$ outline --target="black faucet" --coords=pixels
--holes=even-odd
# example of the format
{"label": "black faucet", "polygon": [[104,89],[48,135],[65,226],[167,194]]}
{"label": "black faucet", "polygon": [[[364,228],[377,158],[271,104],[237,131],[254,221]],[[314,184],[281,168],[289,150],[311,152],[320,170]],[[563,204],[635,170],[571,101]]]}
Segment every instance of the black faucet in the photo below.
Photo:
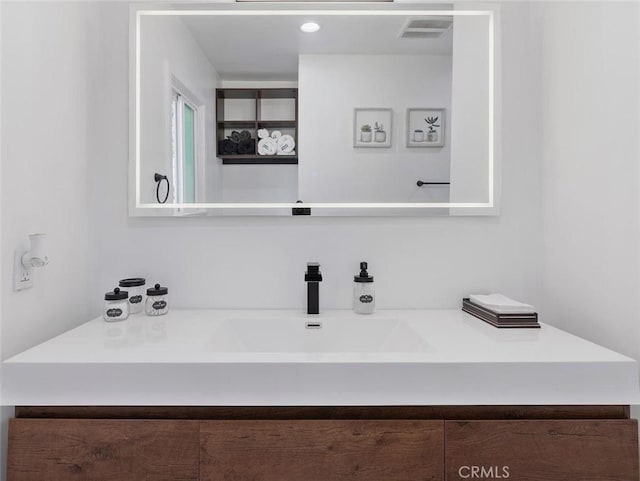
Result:
{"label": "black faucet", "polygon": [[305,280],[307,283],[307,314],[319,314],[319,284],[322,280],[322,275],[319,269],[320,265],[319,263],[307,263],[307,270],[305,274]]}

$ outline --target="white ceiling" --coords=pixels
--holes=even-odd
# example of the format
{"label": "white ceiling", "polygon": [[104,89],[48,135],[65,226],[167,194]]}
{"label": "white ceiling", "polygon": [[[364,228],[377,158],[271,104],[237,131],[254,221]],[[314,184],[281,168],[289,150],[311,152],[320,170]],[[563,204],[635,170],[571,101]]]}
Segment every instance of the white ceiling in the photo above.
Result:
{"label": "white ceiling", "polygon": [[[452,55],[452,28],[437,39],[402,39],[398,37],[407,20],[416,17],[392,16],[356,16],[314,17],[301,12],[301,16],[187,16],[173,17],[178,21],[183,21],[223,79],[228,80],[297,80],[298,54],[374,54],[417,55],[421,54]],[[314,21],[322,26],[319,32],[310,34],[301,32],[298,27],[306,21]]]}

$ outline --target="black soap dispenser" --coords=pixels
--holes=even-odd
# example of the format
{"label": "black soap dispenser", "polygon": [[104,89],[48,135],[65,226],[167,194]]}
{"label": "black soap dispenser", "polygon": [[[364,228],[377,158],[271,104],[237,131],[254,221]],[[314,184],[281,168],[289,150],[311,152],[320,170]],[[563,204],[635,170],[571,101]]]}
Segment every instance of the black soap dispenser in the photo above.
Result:
{"label": "black soap dispenser", "polygon": [[367,262],[360,262],[360,274],[354,277],[353,300],[353,309],[356,314],[372,314],[375,309],[375,303],[374,278],[367,272],[368,266]]}

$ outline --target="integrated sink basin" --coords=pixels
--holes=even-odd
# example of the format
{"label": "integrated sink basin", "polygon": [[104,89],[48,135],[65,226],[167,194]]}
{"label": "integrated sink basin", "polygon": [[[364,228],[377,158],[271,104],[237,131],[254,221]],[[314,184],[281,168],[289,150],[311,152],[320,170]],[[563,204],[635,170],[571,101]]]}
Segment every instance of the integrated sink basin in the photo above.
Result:
{"label": "integrated sink basin", "polygon": [[307,318],[301,317],[284,319],[262,318],[234,318],[223,321],[215,331],[207,344],[205,349],[217,352],[260,353],[381,353],[412,353],[423,352],[428,348],[428,344],[421,335],[402,320],[364,317],[360,318]]}
{"label": "integrated sink basin", "polygon": [[4,405],[247,406],[296,406],[507,405],[640,404],[637,364],[634,360],[544,324],[541,329],[497,329],[459,310],[380,310],[370,315],[358,315],[346,310],[325,310],[311,317],[298,310],[171,310],[167,315],[156,317],[134,315],[119,323],[107,323],[100,317],[2,362]]}

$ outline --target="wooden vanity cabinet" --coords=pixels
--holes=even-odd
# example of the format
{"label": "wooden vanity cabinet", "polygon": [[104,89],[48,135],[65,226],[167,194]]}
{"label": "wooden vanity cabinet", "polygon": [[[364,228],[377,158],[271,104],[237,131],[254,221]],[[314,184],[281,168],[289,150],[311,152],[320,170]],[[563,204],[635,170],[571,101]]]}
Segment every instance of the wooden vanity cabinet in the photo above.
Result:
{"label": "wooden vanity cabinet", "polygon": [[446,449],[445,460],[447,481],[470,479],[507,479],[521,481],[638,481],[638,439],[637,422],[633,420],[545,420],[481,421],[446,421],[445,426]]}
{"label": "wooden vanity cabinet", "polygon": [[199,425],[198,421],[77,419],[11,419],[9,425],[7,481],[197,481],[199,477]]}
{"label": "wooden vanity cabinet", "polygon": [[254,421],[215,421],[203,422],[200,429],[201,455],[200,480],[205,481],[342,481],[352,480],[373,481],[442,481],[444,473],[444,421],[377,420],[373,421],[321,420],[272,421],[258,420]]}
{"label": "wooden vanity cabinet", "polygon": [[173,408],[169,407],[133,408],[18,408],[9,426],[8,481],[414,481],[504,480],[525,481],[639,481],[637,420],[630,420],[627,407],[415,407],[239,408],[213,407]]}

